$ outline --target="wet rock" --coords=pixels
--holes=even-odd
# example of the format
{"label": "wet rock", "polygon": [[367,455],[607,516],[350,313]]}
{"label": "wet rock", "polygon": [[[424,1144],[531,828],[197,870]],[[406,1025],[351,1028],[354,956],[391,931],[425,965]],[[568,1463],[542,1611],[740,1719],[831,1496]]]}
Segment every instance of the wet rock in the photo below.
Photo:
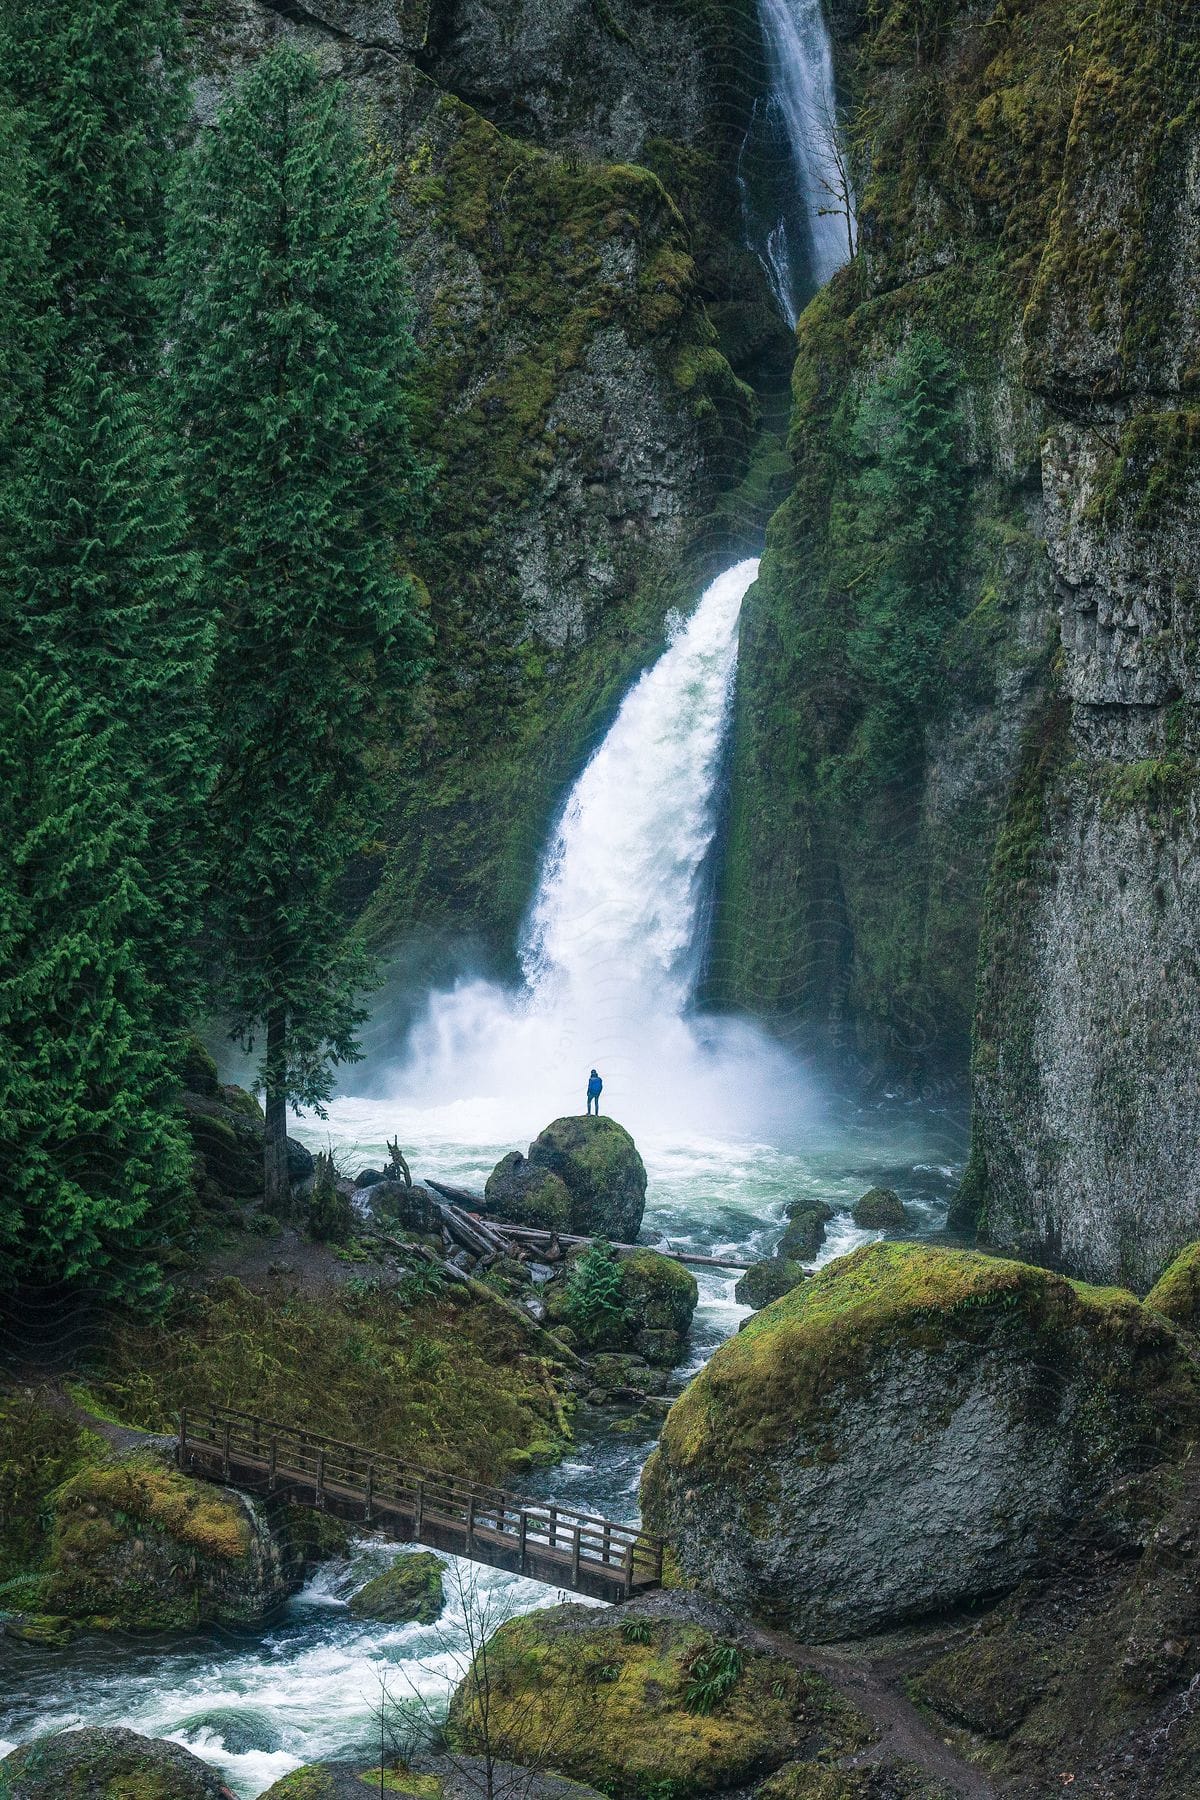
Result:
{"label": "wet rock", "polygon": [[852,1216],[856,1225],[865,1230],[901,1231],[907,1225],[907,1214],[903,1203],[893,1189],[874,1187],[866,1192],[854,1206]]}
{"label": "wet rock", "polygon": [[[556,1769],[579,1781],[604,1785],[605,1791],[631,1795],[667,1792],[684,1797],[742,1787],[819,1747],[838,1755],[866,1743],[870,1728],[821,1678],[771,1655],[756,1653],[737,1641],[738,1624],[714,1609],[689,1605],[690,1597],[663,1593],[604,1611],[571,1603],[504,1624],[487,1643],[491,1747],[516,1762],[537,1760],[550,1750]],[[479,1742],[478,1700],[469,1675],[452,1699],[448,1730],[455,1749],[474,1750]]]}
{"label": "wet rock", "polygon": [[833,1638],[971,1602],[1009,1589],[1080,1522],[1127,1470],[1163,1456],[1172,1431],[1185,1431],[1196,1410],[1196,1372],[1170,1325],[1123,1291],[1078,1288],[1045,1270],[965,1252],[879,1242],[837,1261],[759,1315],[719,1351],[675,1403],[643,1480],[643,1512],[649,1527],[668,1536],[683,1572],[735,1605],[811,1639]]}
{"label": "wet rock", "polygon": [[440,1217],[437,1207],[437,1198],[430,1189],[415,1183],[410,1187],[389,1179],[384,1179],[366,1189],[357,1191],[356,1201],[365,1208],[370,1219],[386,1230],[429,1234],[438,1231]]}
{"label": "wet rock", "polygon": [[441,1616],[445,1605],[443,1578],[444,1564],[441,1558],[428,1551],[399,1557],[389,1569],[368,1582],[351,1596],[349,1610],[353,1616],[386,1622],[432,1624]]}
{"label": "wet rock", "polygon": [[[647,1248],[617,1255],[598,1248],[572,1250],[561,1269],[542,1289],[548,1320],[570,1324],[582,1349],[639,1356],[666,1368],[680,1361],[698,1298],[698,1285],[689,1270],[678,1261]],[[593,1273],[598,1255],[612,1263],[611,1292],[605,1292]]]}
{"label": "wet rock", "polygon": [[738,1304],[752,1307],[757,1311],[777,1300],[805,1280],[807,1272],[799,1263],[777,1257],[773,1257],[751,1265],[736,1283],[734,1293]]}
{"label": "wet rock", "polygon": [[613,1118],[586,1116],[562,1117],[551,1124],[531,1143],[528,1161],[557,1175],[571,1195],[571,1230],[580,1234],[603,1236],[618,1242],[633,1242],[642,1223],[647,1181],[645,1168],[632,1137]]}
{"label": "wet rock", "polygon": [[811,1261],[818,1253],[824,1242],[827,1224],[834,1216],[834,1210],[823,1202],[799,1201],[788,1204],[786,1210],[788,1222],[775,1253],[780,1260],[801,1263]]}
{"label": "wet rock", "polygon": [[531,1162],[519,1152],[513,1151],[502,1158],[488,1179],[485,1188],[485,1199],[489,1215],[510,1223],[549,1230],[564,1231],[571,1229],[573,1205],[571,1193],[561,1179],[549,1169]]}
{"label": "wet rock", "polygon": [[126,1729],[91,1727],[56,1733],[19,1748],[0,1761],[0,1794],[7,1800],[96,1800],[201,1800],[233,1800],[217,1771],[177,1743],[147,1738]]}
{"label": "wet rock", "polygon": [[173,1467],[167,1456],[143,1452],[121,1460],[87,1467],[57,1491],[44,1591],[45,1612],[85,1621],[96,1629],[151,1630],[192,1627],[199,1623],[250,1624],[263,1619],[299,1585],[303,1571],[284,1536],[275,1532],[260,1507],[238,1492],[188,1478]]}

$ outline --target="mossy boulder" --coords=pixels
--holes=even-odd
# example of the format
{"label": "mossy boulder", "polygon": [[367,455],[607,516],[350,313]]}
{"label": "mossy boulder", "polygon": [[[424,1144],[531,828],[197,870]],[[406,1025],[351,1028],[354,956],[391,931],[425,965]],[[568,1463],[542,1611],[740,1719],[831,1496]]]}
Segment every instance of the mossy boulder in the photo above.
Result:
{"label": "mossy boulder", "polygon": [[531,1162],[519,1152],[513,1151],[502,1158],[485,1184],[485,1200],[490,1214],[506,1222],[546,1230],[565,1231],[570,1229],[573,1210],[572,1196],[563,1181],[549,1169]]}
{"label": "mossy boulder", "polygon": [[1200,1331],[1200,1241],[1186,1247],[1168,1266],[1146,1298],[1145,1304],[1188,1331]]}
{"label": "mossy boulder", "polygon": [[801,1263],[811,1261],[819,1252],[824,1242],[827,1225],[834,1216],[834,1210],[823,1202],[799,1201],[788,1204],[786,1210],[787,1222],[775,1255],[783,1260]]}
{"label": "mossy boulder", "polygon": [[[601,1246],[571,1251],[562,1268],[542,1290],[548,1323],[571,1328],[581,1349],[590,1352],[623,1352],[639,1356],[656,1365],[670,1367],[680,1359],[698,1299],[698,1284],[688,1269],[676,1260],[647,1248],[618,1254]],[[587,1276],[599,1257],[612,1264],[611,1294]]]}
{"label": "mossy boulder", "polygon": [[444,1564],[441,1558],[429,1551],[400,1556],[389,1569],[370,1580],[350,1597],[349,1610],[353,1616],[386,1622],[432,1624],[441,1616],[445,1605],[443,1580]]}
{"label": "mossy boulder", "polygon": [[1171,1326],[1128,1293],[1085,1288],[1042,1269],[972,1253],[884,1242],[839,1259],[758,1315],[718,1352],[672,1408],[642,1482],[647,1526],[667,1535],[681,1570],[729,1603],[815,1640],[847,1635],[979,1600],[1010,1588],[1130,1470],[1165,1454],[1169,1438],[1197,1417],[1196,1371]]}
{"label": "mossy boulder", "polygon": [[775,1256],[751,1265],[736,1283],[734,1293],[738,1304],[750,1307],[757,1311],[771,1304],[805,1280],[807,1272],[800,1263]]}
{"label": "mossy boulder", "polygon": [[902,1231],[907,1223],[907,1212],[898,1194],[892,1189],[874,1186],[861,1197],[852,1210],[852,1216],[856,1225],[865,1230]]}
{"label": "mossy boulder", "polygon": [[0,1800],[233,1800],[218,1772],[180,1745],[170,1741],[151,1739],[126,1729],[91,1727],[56,1733],[19,1748],[0,1761]]}
{"label": "mossy boulder", "polygon": [[[603,1613],[573,1603],[508,1622],[488,1641],[488,1696],[492,1747],[518,1763],[550,1760],[556,1770],[623,1800],[669,1793],[678,1799],[750,1783],[801,1755],[836,1745],[838,1751],[860,1747],[871,1736],[862,1719],[835,1696],[823,1680],[771,1655],[755,1653],[736,1642],[736,1626],[725,1616],[675,1595],[647,1599]],[[471,1671],[453,1696],[447,1730],[453,1748],[472,1752],[481,1745],[479,1693]]]}
{"label": "mossy boulder", "polygon": [[240,1624],[256,1622],[273,1610],[298,1584],[300,1568],[258,1508],[241,1494],[184,1476],[160,1456],[141,1454],[120,1461],[87,1467],[58,1489],[44,1580],[44,1612],[90,1623],[96,1629],[153,1630],[190,1627],[203,1622]]}
{"label": "mossy boulder", "polygon": [[618,1242],[633,1242],[642,1223],[647,1182],[645,1167],[630,1134],[611,1117],[568,1116],[554,1121],[530,1144],[529,1162],[558,1176],[571,1195],[571,1230],[580,1234],[603,1236]]}

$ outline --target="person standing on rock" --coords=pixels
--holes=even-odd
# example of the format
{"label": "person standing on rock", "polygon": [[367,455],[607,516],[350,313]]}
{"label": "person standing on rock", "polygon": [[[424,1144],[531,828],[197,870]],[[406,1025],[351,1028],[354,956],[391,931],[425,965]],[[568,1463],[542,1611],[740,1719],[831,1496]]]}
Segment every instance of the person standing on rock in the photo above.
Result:
{"label": "person standing on rock", "polygon": [[594,1067],[590,1073],[587,1089],[587,1111],[589,1115],[593,1112],[599,1117],[599,1100],[603,1085],[602,1079]]}

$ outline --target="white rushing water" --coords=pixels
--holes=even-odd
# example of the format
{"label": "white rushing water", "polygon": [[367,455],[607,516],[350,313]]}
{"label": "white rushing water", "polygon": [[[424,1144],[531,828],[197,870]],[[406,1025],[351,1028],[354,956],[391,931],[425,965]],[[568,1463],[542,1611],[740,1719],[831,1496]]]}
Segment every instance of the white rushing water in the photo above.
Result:
{"label": "white rushing water", "polygon": [[[851,258],[855,235],[854,199],[840,133],[831,43],[821,0],[758,0],[758,13],[768,65],[769,93],[756,104],[740,170],[750,240],[763,262],[780,308],[792,327],[805,300]],[[751,184],[766,190],[757,196],[750,194]]]}
{"label": "white rushing water", "polygon": [[[516,991],[476,978],[429,996],[415,1029],[390,1047],[376,1027],[372,1091],[338,1097],[327,1124],[311,1119],[294,1128],[316,1146],[330,1135],[348,1167],[382,1160],[386,1139],[398,1133],[416,1172],[480,1186],[495,1162],[561,1113],[581,1112],[589,1067],[605,1075],[604,1107],[634,1131],[649,1172],[645,1229],[684,1248],[751,1258],[771,1252],[789,1200],[819,1198],[836,1207],[821,1262],[879,1235],[856,1229],[848,1210],[865,1188],[883,1182],[900,1190],[918,1232],[941,1225],[961,1154],[960,1121],[898,1098],[862,1102],[823,1098],[798,1064],[751,1025],[706,1019],[692,1009],[706,913],[706,860],[716,831],[742,600],[757,571],[749,559],[714,580],[656,664],[630,690],[606,736],[578,780],[551,835],[521,950],[526,982]],[[442,1627],[380,1625],[350,1617],[346,1596],[403,1550],[364,1540],[348,1560],[326,1565],[266,1631],[153,1640],[90,1639],[59,1652],[7,1644],[0,1693],[0,1751],[37,1734],[79,1724],[123,1725],[151,1736],[172,1736],[214,1764],[237,1794],[250,1800],[291,1769],[322,1757],[371,1755],[381,1677],[400,1702],[414,1688],[440,1707],[460,1677],[465,1638],[453,1605]],[[527,1483],[533,1491],[619,1520],[636,1517],[638,1478],[650,1442],[623,1423],[612,1435],[581,1436],[568,1460]],[[687,1376],[743,1318],[730,1273],[703,1269]],[[520,1611],[557,1603],[553,1589],[463,1564],[465,1580]]]}

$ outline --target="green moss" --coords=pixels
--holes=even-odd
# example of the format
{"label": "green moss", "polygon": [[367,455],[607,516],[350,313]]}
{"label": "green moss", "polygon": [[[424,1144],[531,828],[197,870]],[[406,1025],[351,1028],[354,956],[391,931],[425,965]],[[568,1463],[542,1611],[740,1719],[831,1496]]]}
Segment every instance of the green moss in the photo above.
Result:
{"label": "green moss", "polygon": [[440,1800],[446,1789],[441,1778],[434,1774],[423,1774],[407,1769],[387,1769],[382,1771],[377,1768],[360,1772],[358,1779],[378,1793],[382,1781],[384,1791],[414,1796],[416,1800]]}
{"label": "green moss", "polygon": [[37,1568],[48,1546],[50,1515],[49,1495],[83,1466],[108,1454],[104,1441],[83,1427],[49,1395],[32,1392],[0,1396],[0,1582]]}
{"label": "green moss", "polygon": [[263,1796],[263,1800],[337,1800],[337,1788],[332,1772],[324,1765],[317,1764],[304,1767],[291,1771],[270,1787]]}
{"label": "green moss", "polygon": [[419,1552],[398,1558],[388,1570],[369,1581],[352,1595],[348,1606],[352,1615],[386,1622],[432,1624],[440,1617],[445,1605],[443,1579],[444,1565],[441,1558],[431,1553]]}
{"label": "green moss", "polygon": [[521,1324],[498,1307],[449,1291],[401,1304],[393,1294],[364,1285],[316,1295],[273,1290],[260,1294],[229,1278],[202,1292],[181,1294],[162,1324],[118,1326],[91,1385],[131,1423],[155,1431],[175,1430],[179,1408],[226,1402],[237,1406],[252,1392],[263,1415],[476,1478],[500,1478],[513,1450],[530,1450],[541,1461],[561,1452],[568,1422],[552,1365],[537,1353]]}
{"label": "green moss", "polygon": [[1200,1330],[1200,1241],[1187,1246],[1169,1265],[1146,1297],[1145,1305],[1187,1330]]}
{"label": "green moss", "polygon": [[[839,1751],[861,1747],[870,1734],[861,1718],[835,1696],[824,1681],[774,1657],[723,1650],[699,1627],[656,1619],[634,1634],[622,1630],[618,1618],[600,1623],[577,1607],[507,1623],[488,1643],[489,1702],[493,1745],[517,1763],[550,1756],[556,1769],[622,1800],[650,1800],[668,1790],[680,1800],[691,1795],[748,1783],[806,1747],[836,1742]],[[468,1750],[478,1742],[477,1701],[469,1676],[452,1702],[449,1731],[455,1744]],[[711,1710],[697,1710],[696,1690],[716,1663],[734,1672],[713,1695]]]}
{"label": "green moss", "polygon": [[[1094,1446],[1099,1453],[1109,1431],[1110,1408],[1122,1412],[1122,1431],[1157,1428],[1156,1409],[1178,1404],[1177,1425],[1189,1418],[1192,1396],[1171,1335],[1129,1294],[1074,1285],[1043,1269],[979,1254],[882,1241],[834,1262],[758,1315],[720,1350],[674,1405],[664,1425],[660,1450],[672,1469],[696,1480],[719,1474],[725,1481],[752,1470],[758,1457],[793,1439],[799,1419],[818,1435],[841,1390],[860,1391],[891,1354],[915,1349],[933,1356],[952,1343],[977,1342],[984,1333],[1003,1331],[1030,1344],[1037,1357],[1090,1372],[1095,1407]],[[644,1507],[651,1518],[662,1468],[647,1476]]]}

